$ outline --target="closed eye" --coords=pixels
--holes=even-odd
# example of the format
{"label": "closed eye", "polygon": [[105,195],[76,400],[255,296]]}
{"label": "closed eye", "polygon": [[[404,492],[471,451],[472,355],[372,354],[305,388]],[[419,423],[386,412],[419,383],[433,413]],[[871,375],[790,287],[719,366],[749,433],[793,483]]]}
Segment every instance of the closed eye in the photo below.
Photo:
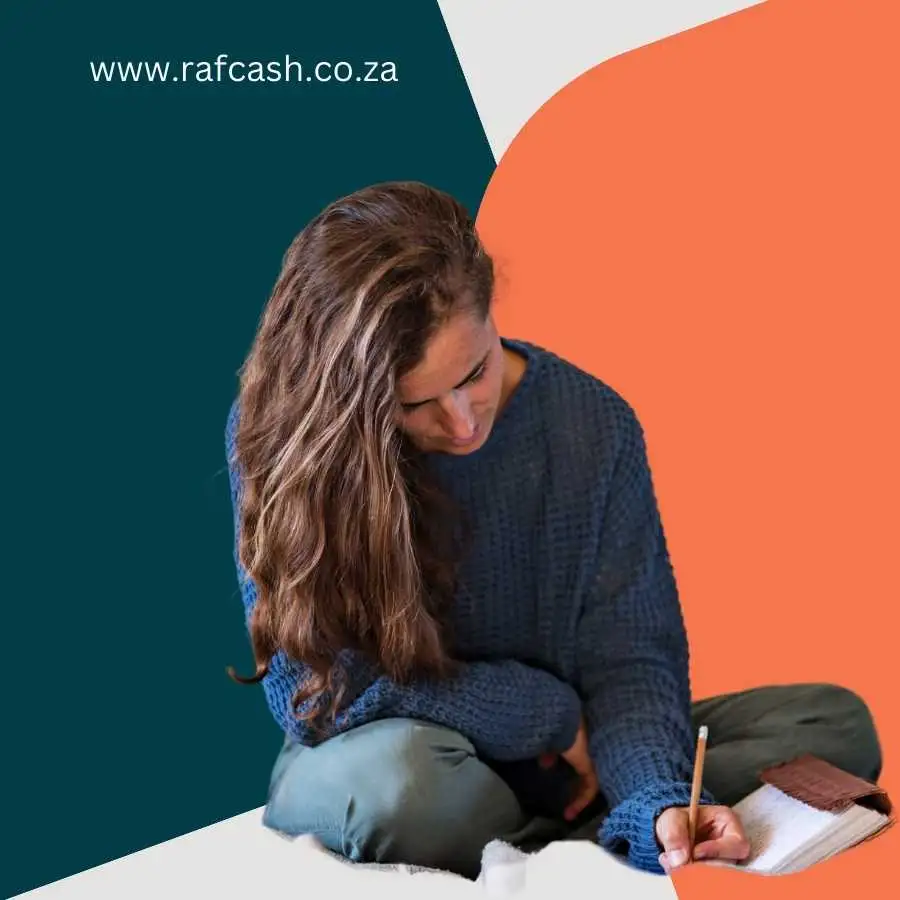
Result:
{"label": "closed eye", "polygon": [[486,369],[486,363],[482,363],[480,367],[470,376],[466,383],[474,383],[480,380],[484,376]]}
{"label": "closed eye", "polygon": [[[467,377],[454,388],[456,390],[466,385],[475,383],[481,379],[485,374],[489,358],[487,355],[474,371],[470,373]],[[405,411],[410,411],[431,402],[436,398],[409,403],[401,403],[401,408]]]}

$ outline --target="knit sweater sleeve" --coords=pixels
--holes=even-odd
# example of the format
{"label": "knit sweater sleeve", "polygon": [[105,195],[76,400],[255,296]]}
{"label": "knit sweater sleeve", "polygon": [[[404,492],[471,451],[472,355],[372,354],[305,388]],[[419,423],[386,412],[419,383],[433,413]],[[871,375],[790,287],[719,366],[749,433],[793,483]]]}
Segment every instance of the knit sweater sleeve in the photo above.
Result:
{"label": "knit sweater sleeve", "polygon": [[[600,842],[612,852],[626,854],[631,864],[648,871],[661,872],[655,826],[658,815],[667,807],[688,805],[690,798],[694,740],[691,716],[687,642],[677,590],[654,493],[642,430],[632,410],[622,401],[617,413],[618,454],[605,497],[596,578],[583,608],[579,632],[579,668],[591,754],[610,812],[599,833]],[[703,803],[713,799],[704,792]]]}
{"label": "knit sweater sleeve", "polygon": [[[441,680],[426,680],[400,685],[378,673],[374,666],[352,651],[344,651],[339,658],[349,700],[335,720],[321,733],[315,732],[293,712],[292,697],[309,670],[303,664],[289,659],[280,651],[273,659],[262,685],[269,710],[283,731],[305,745],[313,745],[326,738],[378,719],[399,717],[425,721],[458,731],[470,740],[478,755],[501,761],[533,758],[545,752],[561,752],[572,745],[580,721],[580,699],[571,687],[548,673],[513,660],[463,663],[454,677]],[[255,585],[238,566],[242,597],[248,622],[257,597]]]}
{"label": "knit sweater sleeve", "polygon": [[[359,654],[347,649],[338,657],[348,701],[336,719],[324,732],[316,732],[296,714],[292,702],[293,694],[309,672],[303,663],[288,659],[282,651],[276,654],[262,683],[268,709],[285,733],[308,745],[377,719],[399,717],[416,719],[451,728],[468,738],[479,755],[500,761],[534,758],[545,752],[560,752],[572,746],[581,716],[581,700],[574,688],[547,672],[511,659],[460,663],[454,676],[443,680],[420,680],[401,685],[386,677]],[[239,470],[234,460],[234,410],[225,431],[235,538],[234,557],[247,626],[257,601],[257,587],[240,562],[238,551],[240,520],[239,514],[241,483]]]}

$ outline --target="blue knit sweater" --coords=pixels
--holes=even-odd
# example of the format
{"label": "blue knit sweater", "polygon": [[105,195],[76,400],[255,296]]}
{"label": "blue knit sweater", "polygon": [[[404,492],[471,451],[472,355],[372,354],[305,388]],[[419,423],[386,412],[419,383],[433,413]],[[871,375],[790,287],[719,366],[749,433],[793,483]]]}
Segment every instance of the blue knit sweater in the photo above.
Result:
{"label": "blue knit sweater", "polygon": [[[547,351],[525,342],[503,340],[527,359],[526,371],[482,449],[466,456],[434,455],[428,460],[473,523],[474,538],[460,573],[460,585],[452,615],[453,642],[464,664],[458,676],[444,682],[399,687],[348,652],[352,702],[334,726],[339,732],[385,716],[417,718],[456,729],[470,739],[479,755],[499,761],[520,760],[571,747],[582,713],[599,782],[610,809],[598,836],[601,844],[641,869],[660,872],[654,820],[665,807],[689,804],[694,738],[691,722],[687,643],[677,591],[655,498],[641,426],[629,405],[612,388]],[[303,742],[314,740],[291,712],[291,699],[303,669],[279,654],[262,684],[270,711],[284,731]],[[226,442],[235,514],[240,490],[240,475],[233,461],[237,403],[227,419]],[[236,559],[246,619],[255,603],[255,587]]]}

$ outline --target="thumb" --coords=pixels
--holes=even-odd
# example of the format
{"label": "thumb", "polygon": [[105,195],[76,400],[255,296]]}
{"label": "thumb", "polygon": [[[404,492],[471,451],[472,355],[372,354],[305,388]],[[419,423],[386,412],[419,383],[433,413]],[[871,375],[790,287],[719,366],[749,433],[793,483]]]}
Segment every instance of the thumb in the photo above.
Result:
{"label": "thumb", "polygon": [[664,852],[659,860],[665,869],[675,869],[687,863],[690,857],[689,825],[687,811],[679,808],[669,808],[662,813],[657,820],[656,833]]}

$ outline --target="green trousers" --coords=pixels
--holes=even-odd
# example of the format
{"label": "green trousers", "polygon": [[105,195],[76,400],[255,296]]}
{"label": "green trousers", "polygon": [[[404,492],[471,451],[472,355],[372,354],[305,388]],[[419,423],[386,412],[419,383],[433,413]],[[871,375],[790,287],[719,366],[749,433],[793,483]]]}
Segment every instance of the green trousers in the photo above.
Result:
{"label": "green trousers", "polygon": [[[533,761],[502,765],[481,760],[466,737],[450,729],[408,719],[385,719],[345,732],[312,749],[287,740],[274,766],[264,817],[265,825],[286,835],[313,834],[329,849],[354,861],[401,863],[445,869],[476,878],[484,846],[496,837],[530,850],[555,839],[594,838],[605,811],[602,797],[573,824],[561,817],[573,775],[565,764],[546,772]],[[873,720],[864,702],[850,691],[831,685],[808,684],[768,687],[697,701],[693,707],[694,722],[710,726],[710,743],[706,757],[704,784],[718,802],[732,806],[759,785],[758,775],[765,767],[809,752],[865,779],[876,780],[881,771],[881,754]]]}

